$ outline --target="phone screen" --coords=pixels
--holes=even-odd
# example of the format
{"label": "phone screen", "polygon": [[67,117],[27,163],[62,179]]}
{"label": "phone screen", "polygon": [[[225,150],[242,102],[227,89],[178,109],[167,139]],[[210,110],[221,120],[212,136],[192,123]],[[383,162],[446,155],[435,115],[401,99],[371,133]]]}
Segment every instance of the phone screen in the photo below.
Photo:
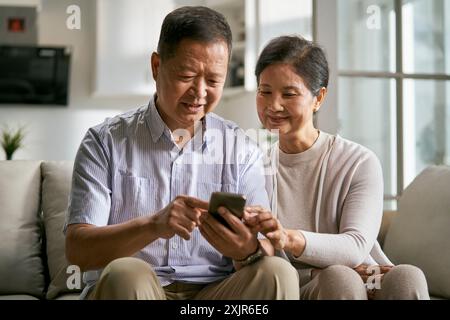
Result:
{"label": "phone screen", "polygon": [[217,211],[219,207],[225,207],[238,218],[242,218],[246,202],[246,197],[241,194],[230,193],[224,192],[213,192],[210,199],[209,206],[209,212],[219,221],[226,226],[230,228],[228,224],[225,220]]}

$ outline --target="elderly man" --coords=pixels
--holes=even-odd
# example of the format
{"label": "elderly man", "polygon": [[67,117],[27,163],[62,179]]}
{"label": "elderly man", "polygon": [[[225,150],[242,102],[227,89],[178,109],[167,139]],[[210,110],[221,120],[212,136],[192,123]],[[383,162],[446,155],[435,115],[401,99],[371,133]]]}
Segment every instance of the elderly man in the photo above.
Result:
{"label": "elderly man", "polygon": [[[209,198],[212,192],[221,191],[245,194],[249,205],[258,204],[269,207],[262,170],[261,153],[236,125],[211,113],[221,98],[231,51],[231,31],[223,15],[205,7],[181,7],[167,15],[162,26],[157,53],[153,53],[151,60],[153,76],[156,82],[156,92],[149,105],[115,117],[89,130],[81,143],[75,162],[72,190],[66,226],[66,254],[69,260],[85,271],[84,280],[87,284],[82,296],[91,299],[299,299],[297,272],[287,262],[279,258],[265,256],[263,247],[253,232],[239,219],[226,210],[220,210],[222,216],[231,227],[226,227],[207,212]],[[206,155],[211,161],[204,161]]]}

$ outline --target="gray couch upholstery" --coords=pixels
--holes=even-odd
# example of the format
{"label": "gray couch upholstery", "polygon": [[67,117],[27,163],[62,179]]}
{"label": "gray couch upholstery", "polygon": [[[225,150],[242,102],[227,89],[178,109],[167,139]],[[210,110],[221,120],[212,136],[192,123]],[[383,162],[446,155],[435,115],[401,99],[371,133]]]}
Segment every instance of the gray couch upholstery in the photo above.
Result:
{"label": "gray couch upholstery", "polygon": [[413,182],[408,186],[400,198],[398,206],[398,212],[385,212],[379,239],[384,251],[394,264],[411,264],[420,268],[425,274],[429,288],[430,296],[434,299],[450,299],[450,166],[432,166],[427,168],[415,178]]}
{"label": "gray couch upholstery", "polygon": [[68,263],[65,258],[64,249],[64,237],[62,232],[70,187],[73,163],[71,162],[13,161],[0,161],[0,299],[78,299],[79,289],[70,290],[65,283],[72,274],[67,272]]}
{"label": "gray couch upholstery", "polygon": [[[78,299],[80,289],[68,289],[67,281],[71,274],[67,272],[68,263],[64,253],[64,237],[62,231],[68,202],[73,162],[22,161],[0,161],[0,299]],[[436,298],[450,299],[450,167],[429,167],[414,180],[401,197],[398,212],[385,212],[379,238],[384,250],[395,264],[407,263],[420,267],[426,275],[431,295]]]}

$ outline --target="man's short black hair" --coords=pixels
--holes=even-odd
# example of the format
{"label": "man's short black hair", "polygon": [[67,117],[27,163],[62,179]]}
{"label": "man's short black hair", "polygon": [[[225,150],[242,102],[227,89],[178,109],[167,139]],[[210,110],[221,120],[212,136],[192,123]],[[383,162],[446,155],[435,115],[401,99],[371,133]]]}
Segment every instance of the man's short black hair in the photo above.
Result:
{"label": "man's short black hair", "polygon": [[158,52],[162,61],[175,55],[179,43],[184,39],[189,39],[207,43],[212,43],[220,41],[224,41],[228,47],[229,58],[231,57],[232,41],[232,35],[230,27],[224,16],[220,13],[209,8],[201,6],[184,6],[173,11],[166,16],[162,24],[160,36],[158,44]]}

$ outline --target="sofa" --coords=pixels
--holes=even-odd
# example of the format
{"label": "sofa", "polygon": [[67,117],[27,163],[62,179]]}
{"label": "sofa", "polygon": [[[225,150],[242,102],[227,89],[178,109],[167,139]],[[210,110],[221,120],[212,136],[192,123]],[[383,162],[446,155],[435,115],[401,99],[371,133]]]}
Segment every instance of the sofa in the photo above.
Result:
{"label": "sofa", "polygon": [[[73,162],[14,161],[0,161],[0,299],[78,299],[81,288],[73,288],[70,276],[75,275],[65,257],[65,239],[62,231],[65,219],[73,166]],[[67,285],[68,279],[70,283],[70,290]]]}
{"label": "sofa", "polygon": [[[70,266],[65,257],[63,227],[65,219],[73,165],[71,162],[33,161],[0,161],[0,299],[77,299],[82,288],[76,281],[76,269]],[[393,262],[397,264],[406,263],[416,265],[423,270],[427,278],[431,296],[450,300],[450,167],[430,167],[417,177],[400,198],[398,212],[385,212],[379,238],[384,250]]]}

